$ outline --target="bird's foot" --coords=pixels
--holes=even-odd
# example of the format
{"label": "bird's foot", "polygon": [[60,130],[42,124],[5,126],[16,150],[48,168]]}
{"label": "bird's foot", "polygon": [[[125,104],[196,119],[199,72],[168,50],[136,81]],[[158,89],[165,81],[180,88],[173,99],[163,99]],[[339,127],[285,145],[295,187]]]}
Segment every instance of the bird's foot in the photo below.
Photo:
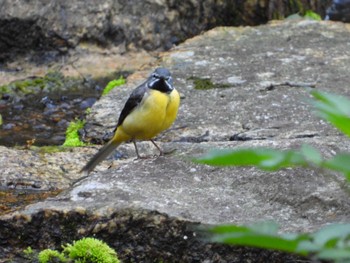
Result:
{"label": "bird's foot", "polygon": [[174,148],[175,149],[173,149],[166,151],[162,151],[162,154],[158,155],[161,156],[170,155],[176,152],[178,150]]}

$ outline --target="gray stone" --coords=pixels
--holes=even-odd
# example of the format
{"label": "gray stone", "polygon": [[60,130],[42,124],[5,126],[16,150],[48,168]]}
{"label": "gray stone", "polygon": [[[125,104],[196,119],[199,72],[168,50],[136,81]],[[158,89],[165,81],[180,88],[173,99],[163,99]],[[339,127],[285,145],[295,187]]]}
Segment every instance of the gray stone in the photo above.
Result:
{"label": "gray stone", "polygon": [[140,48],[148,50],[161,49],[168,49],[183,40],[199,33],[204,29],[217,24],[222,24],[230,12],[224,12],[227,8],[231,8],[229,1],[191,1],[165,1],[161,0],[137,1],[115,1],[109,0],[97,1],[93,0],[85,1],[71,1],[49,2],[41,0],[28,1],[18,0],[2,0],[0,11],[1,54],[15,48],[24,50],[39,49],[57,49],[65,53],[69,47],[73,47],[83,41],[96,42],[103,45],[111,44],[119,47],[121,52],[126,49]]}
{"label": "gray stone", "polygon": [[307,10],[312,9],[318,13],[324,13],[331,0],[299,1],[303,4],[277,1],[216,1],[180,0],[117,1],[107,0],[97,1],[93,0],[65,1],[55,1],[33,0],[29,1],[19,0],[2,0],[0,4],[0,58],[8,58],[13,50],[28,52],[32,50],[56,50],[48,56],[56,56],[60,53],[66,53],[70,47],[74,47],[78,44],[84,42],[97,43],[105,46],[107,45],[118,46],[120,52],[137,48],[148,50],[167,49],[205,30],[221,25],[256,25],[277,17],[282,18],[300,12],[304,12],[299,6]]}
{"label": "gray stone", "polygon": [[[313,88],[349,95],[347,76],[350,63],[347,54],[346,44],[349,38],[347,31],[348,25],[326,23],[304,20],[297,23],[281,23],[251,28],[218,28],[188,41],[173,50],[166,56],[162,58],[163,64],[171,68],[175,79],[175,83],[182,96],[182,103],[177,121],[174,127],[182,127],[185,133],[177,131],[171,134],[173,140],[186,140],[186,131],[191,130],[191,135],[201,136],[207,132],[206,140],[223,141],[236,134],[247,133],[253,139],[263,137],[283,139],[318,136],[338,135],[340,133],[315,115],[310,104],[311,97],[309,93]],[[116,123],[120,112],[130,91],[148,76],[149,71],[139,75],[138,80],[123,87],[116,89],[96,103],[88,119],[90,123],[87,130],[91,137],[102,138],[106,133],[106,127],[112,130]],[[196,90],[190,77],[207,78],[213,83],[227,87],[208,90]],[[233,76],[246,82],[238,84],[231,81]]]}
{"label": "gray stone", "polygon": [[[260,147],[282,147],[286,149],[299,147],[303,144],[310,144],[317,148],[327,157],[333,156],[334,152],[345,151],[350,151],[350,145],[346,138],[328,137],[326,142],[323,138],[280,140],[269,141],[265,140],[255,140],[241,143],[231,142],[224,142],[192,144],[183,143],[161,144],[163,148],[168,149],[172,147],[176,149],[176,153],[171,156],[147,159],[136,160],[132,157],[125,160],[108,161],[87,179],[79,183],[56,199],[28,206],[24,213],[33,214],[43,209],[74,210],[77,206],[105,215],[114,210],[121,210],[132,207],[158,211],[174,217],[209,224],[228,223],[245,224],[263,220],[275,220],[282,226],[282,231],[308,231],[316,229],[321,225],[346,219],[350,208],[350,203],[347,191],[343,190],[344,182],[341,176],[327,172],[323,173],[311,169],[295,168],[290,168],[271,173],[260,171],[254,168],[213,167],[192,163],[188,158],[192,156],[198,156],[213,148]],[[151,155],[153,151],[147,151],[147,142],[141,144],[141,151],[145,154]],[[127,151],[129,156],[133,154],[133,147]]]}

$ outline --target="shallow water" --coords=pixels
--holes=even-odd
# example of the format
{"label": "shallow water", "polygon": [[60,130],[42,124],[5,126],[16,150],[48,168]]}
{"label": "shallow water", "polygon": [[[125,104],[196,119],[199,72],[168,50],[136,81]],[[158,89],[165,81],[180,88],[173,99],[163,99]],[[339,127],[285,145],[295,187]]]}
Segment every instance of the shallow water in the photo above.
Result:
{"label": "shallow water", "polygon": [[[16,86],[14,93],[0,93],[0,113],[3,122],[0,126],[0,145],[9,146],[29,146],[33,145],[37,146],[60,145],[64,143],[66,129],[71,121],[77,118],[83,118],[87,109],[91,107],[100,96],[104,87],[111,79],[111,77],[97,80],[79,80],[65,79],[62,75],[62,79],[57,79],[50,76],[42,78],[48,83],[40,83],[39,92],[30,92],[26,94]],[[128,73],[115,73],[115,78],[126,77]],[[29,79],[30,83],[37,83],[36,79]],[[38,86],[33,88],[38,91]]]}
{"label": "shallow water", "polygon": [[[72,79],[67,80],[63,78],[57,81],[52,81],[43,88],[34,87],[34,92],[29,92],[26,94],[20,89],[9,92],[0,93],[0,114],[2,118],[2,125],[0,125],[0,145],[11,147],[16,146],[24,147],[62,145],[65,139],[65,133],[70,121],[80,118],[84,118],[87,109],[90,108],[101,95],[104,86],[112,79],[106,78],[98,80],[92,80],[88,81],[75,79],[73,84]],[[39,182],[25,181],[5,184],[0,190],[0,215],[10,213],[18,210],[29,204],[44,200],[49,197],[55,196],[62,191],[56,187],[43,191]],[[121,76],[116,73],[115,78]],[[123,76],[127,76],[126,72]]]}
{"label": "shallow water", "polygon": [[47,199],[49,197],[57,196],[62,190],[57,189],[49,191],[39,191],[41,190],[36,191],[25,189],[0,189],[0,215],[1,215],[16,211],[20,209],[25,207],[26,205]]}
{"label": "shallow water", "polygon": [[0,127],[0,145],[13,146],[17,145],[21,146],[31,144],[38,146],[51,145],[61,145],[65,139],[65,132],[70,121],[83,116],[86,109],[92,106],[100,94],[100,92],[92,91],[82,91],[81,93],[69,94],[51,93],[31,94],[19,99],[12,97],[3,96],[0,102],[0,114],[2,115],[3,123]]}

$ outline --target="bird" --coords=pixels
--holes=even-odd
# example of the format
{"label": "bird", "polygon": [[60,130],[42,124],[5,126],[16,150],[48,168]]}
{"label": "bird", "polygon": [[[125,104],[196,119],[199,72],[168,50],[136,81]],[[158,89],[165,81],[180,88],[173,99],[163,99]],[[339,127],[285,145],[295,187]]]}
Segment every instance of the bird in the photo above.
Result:
{"label": "bird", "polygon": [[116,126],[114,130],[114,135],[88,162],[80,171],[84,175],[82,178],[87,177],[92,170],[103,160],[107,157],[123,142],[132,141],[136,152],[137,158],[141,158],[136,144],[136,140],[150,140],[153,144],[160,152],[160,156],[164,154],[160,147],[156,144],[153,138],[163,131],[169,128],[174,122],[177,116],[180,103],[180,95],[173,85],[173,80],[170,71],[165,68],[156,68],[146,81],[134,89],[125,104],[121,112]]}

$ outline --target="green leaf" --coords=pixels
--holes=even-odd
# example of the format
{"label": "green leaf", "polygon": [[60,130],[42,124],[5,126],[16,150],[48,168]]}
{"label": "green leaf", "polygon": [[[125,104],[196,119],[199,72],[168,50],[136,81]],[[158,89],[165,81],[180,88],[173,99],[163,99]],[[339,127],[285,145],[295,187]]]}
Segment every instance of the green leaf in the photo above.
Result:
{"label": "green leaf", "polygon": [[283,252],[296,253],[302,255],[307,255],[311,254],[316,255],[317,258],[331,260],[346,259],[350,259],[350,249],[348,241],[350,234],[350,224],[339,224],[329,225],[312,234],[278,234],[278,226],[272,222],[266,222],[262,223],[257,223],[250,226],[222,225],[212,227],[205,229],[211,234],[210,241],[234,245],[238,245],[285,251]]}
{"label": "green leaf", "polygon": [[323,228],[317,232],[315,232],[312,236],[313,239],[315,244],[319,245],[324,247],[329,245],[329,241],[330,242],[334,245],[338,242],[331,242],[334,240],[338,240],[347,238],[350,234],[350,224],[333,224],[335,225],[330,225]]}
{"label": "green leaf", "polygon": [[275,235],[279,232],[278,231],[279,227],[277,223],[271,221],[267,221],[265,222],[261,222],[255,223],[249,226],[249,229],[258,233],[264,234]]}
{"label": "green leaf", "polygon": [[334,157],[324,162],[323,165],[324,167],[332,170],[341,172],[346,176],[347,180],[350,180],[350,153],[341,153],[334,156]]}
{"label": "green leaf", "polygon": [[218,234],[232,232],[250,232],[252,231],[263,234],[277,234],[278,230],[278,225],[274,222],[269,221],[267,222],[261,222],[255,223],[249,226],[245,226],[227,225],[220,225],[209,228],[210,232],[216,233]]}
{"label": "green leaf", "polygon": [[[350,249],[348,248],[346,249],[325,249],[321,251],[317,254],[317,256],[319,259],[330,260],[342,260],[346,259],[349,260],[350,258]],[[345,261],[348,262],[350,261]]]}
{"label": "green leaf", "polygon": [[313,163],[318,166],[321,165],[322,161],[322,157],[319,151],[315,148],[309,145],[304,144],[301,148],[301,152],[304,157],[304,159],[310,162],[311,163]]}
{"label": "green leaf", "polygon": [[269,154],[262,149],[239,149],[237,150],[212,150],[200,158],[194,160],[198,162],[213,165],[258,165],[262,161],[268,159],[271,153],[271,149]]}
{"label": "green leaf", "polygon": [[195,162],[212,165],[223,166],[231,165],[240,166],[256,166],[262,169],[267,170],[276,170],[285,167],[296,165],[306,165],[306,162],[303,157],[299,152],[291,151],[283,151],[271,149],[263,148],[257,148],[253,149],[245,148],[240,149],[230,150],[214,150],[210,151],[206,154],[200,158],[194,159]]}
{"label": "green leaf", "polygon": [[300,253],[304,253],[306,254],[311,252],[312,253],[320,251],[321,247],[313,242],[309,240],[302,240],[304,241],[300,241],[297,247],[296,252]]}
{"label": "green leaf", "polygon": [[350,137],[350,100],[349,100],[342,96],[327,93],[318,91],[313,91],[311,93],[317,101],[313,103],[321,117],[329,121],[333,125],[341,131]]}
{"label": "green leaf", "polygon": [[[214,227],[209,230],[213,234],[210,241],[216,242],[239,245],[257,247],[267,249],[272,249],[279,250],[287,252],[297,252],[298,243],[307,237],[304,235],[296,235],[285,237],[277,235],[276,225],[271,223],[264,223],[264,224],[256,224],[252,227],[228,225],[224,226],[220,226]],[[305,254],[302,251],[298,253]],[[262,227],[259,229],[259,225]]]}

